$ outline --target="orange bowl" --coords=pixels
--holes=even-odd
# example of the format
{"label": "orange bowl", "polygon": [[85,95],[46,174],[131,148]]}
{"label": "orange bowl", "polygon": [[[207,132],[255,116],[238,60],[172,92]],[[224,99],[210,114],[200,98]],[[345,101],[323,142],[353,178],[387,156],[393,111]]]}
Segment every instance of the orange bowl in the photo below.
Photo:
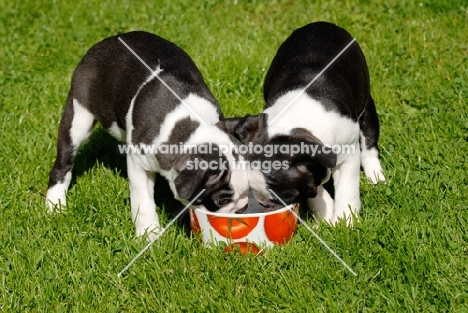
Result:
{"label": "orange bowl", "polygon": [[298,214],[299,208],[299,204],[294,204],[274,211],[248,214],[220,213],[211,212],[199,209],[190,209],[191,228],[194,233],[201,233],[202,241],[208,245],[218,245],[222,242],[229,246],[235,246],[238,242],[242,248],[242,243],[254,244],[260,248],[267,246],[282,245],[290,241],[295,232],[297,225],[297,219],[291,210]]}

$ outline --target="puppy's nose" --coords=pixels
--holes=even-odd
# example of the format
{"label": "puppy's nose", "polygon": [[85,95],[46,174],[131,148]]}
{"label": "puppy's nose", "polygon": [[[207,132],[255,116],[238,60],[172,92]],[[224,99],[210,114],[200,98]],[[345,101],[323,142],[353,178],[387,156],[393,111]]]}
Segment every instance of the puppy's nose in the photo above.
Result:
{"label": "puppy's nose", "polygon": [[248,206],[248,205],[247,203],[244,207],[235,211],[236,214],[241,214],[247,210]]}

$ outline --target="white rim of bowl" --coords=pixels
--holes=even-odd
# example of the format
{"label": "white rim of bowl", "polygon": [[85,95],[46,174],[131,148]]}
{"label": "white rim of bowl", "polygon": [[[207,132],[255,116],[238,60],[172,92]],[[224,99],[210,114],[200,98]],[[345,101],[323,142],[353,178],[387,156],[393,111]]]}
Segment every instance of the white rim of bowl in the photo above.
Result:
{"label": "white rim of bowl", "polygon": [[190,208],[190,210],[201,212],[206,215],[211,215],[220,217],[233,218],[240,218],[257,217],[271,215],[275,214],[282,213],[287,210],[294,208],[297,204],[291,204],[287,206],[273,211],[260,213],[251,213],[243,214],[231,213],[227,213],[211,212],[209,211],[196,208],[197,209]]}

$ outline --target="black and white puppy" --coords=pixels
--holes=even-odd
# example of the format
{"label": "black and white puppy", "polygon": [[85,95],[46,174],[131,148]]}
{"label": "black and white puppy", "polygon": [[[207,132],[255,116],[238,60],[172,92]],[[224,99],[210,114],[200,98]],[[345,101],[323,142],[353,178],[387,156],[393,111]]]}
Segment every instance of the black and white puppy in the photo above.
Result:
{"label": "black and white puppy", "polygon": [[[303,92],[305,88],[353,39],[347,31],[333,24],[325,22],[315,22],[296,30],[279,48],[267,73],[264,84],[264,96],[266,103],[263,113],[256,116],[247,116],[233,127],[233,131],[243,141],[263,145],[289,146],[285,153],[278,152],[269,158],[264,154],[250,155],[250,160],[288,160],[289,167],[266,173],[258,170],[250,171],[249,182],[258,201],[266,206],[271,206],[278,202],[268,189],[270,188],[289,204],[307,201],[310,207],[323,219],[331,223],[335,223],[342,218],[346,219],[348,224],[352,222],[351,217],[359,212],[361,206],[359,189],[361,164],[367,177],[374,183],[385,180],[379,159],[378,139],[379,135],[379,122],[374,102],[370,93],[369,73],[364,56],[356,41]],[[335,196],[334,201],[322,185],[330,176],[330,169],[334,182]],[[297,146],[301,147],[298,153]]]}
{"label": "black and white puppy", "polygon": [[[231,137],[215,125],[224,117],[216,100],[205,84],[204,79],[191,58],[175,44],[153,34],[141,31],[135,31],[108,38],[94,45],[85,55],[74,72],[65,109],[59,128],[57,158],[51,171],[46,202],[50,209],[66,204],[66,193],[72,177],[72,167],[78,148],[90,135],[97,121],[112,135],[135,149],[127,151],[127,167],[130,186],[132,218],[136,226],[136,234],[141,235],[147,232],[152,236],[157,232],[160,226],[155,204],[153,190],[157,171],[167,179],[175,198],[186,204],[203,189],[207,189],[193,204],[212,211],[235,212],[245,210],[248,202],[248,177],[246,171],[235,170],[240,156],[233,154]],[[123,42],[150,67],[152,72],[125,46]],[[137,150],[144,146],[146,150]]]}

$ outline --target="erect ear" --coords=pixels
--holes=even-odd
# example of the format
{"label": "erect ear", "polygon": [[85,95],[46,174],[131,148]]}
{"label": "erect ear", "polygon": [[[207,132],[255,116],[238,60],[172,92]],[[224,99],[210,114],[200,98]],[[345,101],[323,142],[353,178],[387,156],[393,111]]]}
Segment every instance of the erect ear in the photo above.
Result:
{"label": "erect ear", "polygon": [[196,166],[197,162],[205,160],[199,156],[188,155],[184,155],[177,160],[175,165],[175,169],[178,173],[174,181],[176,190],[179,197],[183,199],[191,199],[199,188],[203,181],[206,174],[207,170],[202,170]]}
{"label": "erect ear", "polygon": [[240,122],[241,122],[242,118],[224,118],[217,122],[216,125],[218,128],[222,130],[228,134],[233,136],[236,137],[235,130],[235,129]]}
{"label": "erect ear", "polygon": [[268,116],[264,113],[259,114],[254,116],[250,115],[247,115],[243,118],[241,120],[235,128],[235,136],[240,140],[245,143],[250,142],[258,143],[262,143],[266,142],[268,138],[267,127],[267,120]]}
{"label": "erect ear", "polygon": [[[324,149],[325,145],[318,138],[314,136],[307,130],[303,128],[294,128],[291,132],[291,137],[293,137],[295,141],[300,143],[303,142],[309,146],[309,147],[313,146],[314,150],[310,151],[309,155],[311,155],[313,159],[317,160],[322,165],[327,168],[335,168],[337,161],[337,156],[330,148]],[[315,151],[314,155],[310,154]]]}

